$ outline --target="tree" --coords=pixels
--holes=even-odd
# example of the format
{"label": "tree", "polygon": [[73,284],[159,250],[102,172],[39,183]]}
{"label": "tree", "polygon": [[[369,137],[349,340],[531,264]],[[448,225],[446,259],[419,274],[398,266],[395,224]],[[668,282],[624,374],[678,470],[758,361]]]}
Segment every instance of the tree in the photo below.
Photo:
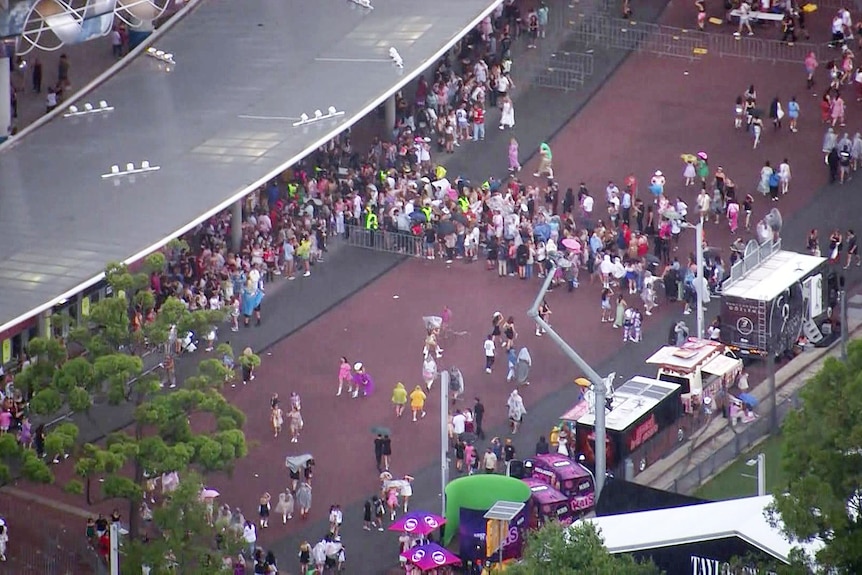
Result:
{"label": "tree", "polygon": [[[92,304],[87,324],[71,330],[70,339],[84,350],[83,355],[69,360],[64,342],[51,338],[34,338],[29,345],[30,354],[34,357],[31,367],[17,376],[16,383],[30,398],[31,410],[35,416],[54,417],[65,410],[88,416],[95,397],[105,398],[110,405],[128,404],[134,408],[133,431],[112,433],[104,446],[86,444],[76,455],[75,469],[81,480],[74,480],[65,486],[68,491],[86,492],[88,503],[94,503],[93,479],[102,479],[101,494],[105,497],[127,499],[130,503],[131,530],[134,534],[138,526],[138,503],[145,471],[158,473],[195,467],[201,471],[230,470],[234,461],[246,453],[243,413],[226,402],[219,392],[230,371],[217,360],[204,360],[183,390],[169,395],[162,394],[159,373],[145,370],[143,359],[133,353],[139,343],[160,344],[167,342],[172,329],[206,332],[225,318],[225,313],[207,310],[190,311],[181,300],[171,297],[164,301],[155,320],[133,331],[130,319],[136,308],[145,310],[155,304],[156,296],[150,291],[148,273],[161,271],[166,264],[163,254],[153,254],[144,261],[144,273],[134,274],[123,264],[110,264],[105,273],[114,295]],[[15,469],[26,479],[46,483],[55,480],[49,466],[31,451],[24,449],[10,436],[0,442],[0,483],[10,480]],[[44,441],[47,461],[74,454],[79,429],[71,421],[49,431]],[[192,432],[191,418],[200,418],[201,432]]]}
{"label": "tree", "polygon": [[506,573],[510,575],[533,575],[537,573],[553,573],[557,575],[579,575],[585,573],[593,575],[660,575],[660,570],[652,563],[640,563],[628,555],[611,555],[604,546],[602,537],[594,524],[587,522],[580,522],[570,526],[564,526],[554,520],[544,524],[540,529],[529,533],[521,562],[507,568]]}
{"label": "tree", "polygon": [[780,525],[787,535],[801,542],[808,542],[818,538],[826,545],[816,553],[817,564],[825,570],[831,568],[840,573],[862,573],[862,423],[862,341],[856,340],[849,345],[847,362],[829,357],[821,369],[800,392],[801,407],[790,412],[782,425],[783,440],[781,464],[789,481],[783,492],[775,496],[768,515],[775,525]]}
{"label": "tree", "polygon": [[213,511],[199,498],[204,485],[200,476],[193,473],[184,475],[177,489],[154,511],[147,530],[151,532],[146,538],[136,538],[123,545],[122,572],[139,573],[142,565],[149,565],[152,575],[172,575],[176,573],[175,566],[181,565],[183,575],[228,575],[234,572],[223,565],[223,557],[235,557],[242,547],[239,534],[230,529],[211,521]]}

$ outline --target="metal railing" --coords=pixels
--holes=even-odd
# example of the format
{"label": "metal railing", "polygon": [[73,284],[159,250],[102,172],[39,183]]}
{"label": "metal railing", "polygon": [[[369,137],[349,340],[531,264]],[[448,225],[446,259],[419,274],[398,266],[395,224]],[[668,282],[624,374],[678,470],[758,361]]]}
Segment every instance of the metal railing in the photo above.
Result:
{"label": "metal railing", "polygon": [[612,17],[602,14],[580,14],[569,23],[572,38],[588,46],[599,46],[628,51],[638,51],[664,56],[698,59],[708,54],[723,57],[736,57],[774,62],[786,62],[797,64],[803,62],[808,53],[813,51],[820,61],[828,61],[834,57],[833,50],[826,44],[799,42],[790,44],[779,40],[745,36],[734,36],[729,30],[725,33],[704,32],[652,23],[635,21]]}
{"label": "metal railing", "polygon": [[9,523],[11,536],[7,549],[7,562],[0,568],[0,572],[18,575],[81,575],[100,574],[100,561],[96,552],[88,544],[85,537],[85,519],[71,514],[67,514],[9,494],[0,492],[0,514]]}
{"label": "metal railing", "polygon": [[746,247],[744,257],[736,262],[731,268],[729,276],[722,285],[722,289],[727,289],[746,275],[750,271],[754,269],[767,259],[782,249],[782,243],[780,238],[776,240],[763,242],[756,248],[752,248]]}
{"label": "metal railing", "polygon": [[[760,440],[770,435],[772,428],[770,413],[766,410],[757,420],[738,428],[731,442],[717,449],[705,459],[686,472],[674,479],[672,491],[682,494],[692,494],[701,486],[748,450]],[[783,421],[787,414],[798,405],[798,391],[777,406],[779,421]],[[752,493],[756,492],[756,486],[752,483]]]}
{"label": "metal railing", "polygon": [[542,87],[567,91],[579,89],[594,72],[594,62],[592,54],[569,51],[555,51],[546,56],[534,71],[533,84]]}
{"label": "metal railing", "polygon": [[421,257],[423,253],[423,237],[414,235],[409,232],[392,232],[380,230],[369,230],[357,225],[346,225],[345,230],[345,243],[349,246],[402,255],[412,257]]}

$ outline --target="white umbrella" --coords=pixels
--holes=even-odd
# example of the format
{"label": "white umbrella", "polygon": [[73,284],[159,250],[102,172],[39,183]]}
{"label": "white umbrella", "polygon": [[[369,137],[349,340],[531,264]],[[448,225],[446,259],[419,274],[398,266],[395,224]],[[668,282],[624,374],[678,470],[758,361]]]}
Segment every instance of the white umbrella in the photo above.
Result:
{"label": "white umbrella", "polygon": [[206,488],[201,491],[200,496],[202,500],[208,499],[212,499],[217,497],[221,494],[216,490],[210,488]]}

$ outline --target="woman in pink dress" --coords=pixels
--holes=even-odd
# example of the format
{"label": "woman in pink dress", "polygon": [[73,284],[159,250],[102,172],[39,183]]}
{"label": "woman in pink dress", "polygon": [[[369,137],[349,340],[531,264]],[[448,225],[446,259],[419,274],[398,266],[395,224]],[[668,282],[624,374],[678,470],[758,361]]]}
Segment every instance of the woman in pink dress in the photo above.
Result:
{"label": "woman in pink dress", "polygon": [[838,94],[832,102],[831,111],[832,124],[833,128],[837,124],[841,126],[845,126],[845,103],[843,98]]}
{"label": "woman in pink dress", "polygon": [[734,200],[728,203],[726,216],[727,216],[730,229],[733,234],[735,234],[738,227],[739,204]]}
{"label": "woman in pink dress", "polygon": [[387,497],[387,505],[390,511],[390,520],[394,521],[397,511],[399,507],[399,493],[398,489],[392,487],[388,490]]}
{"label": "woman in pink dress", "polygon": [[518,159],[519,145],[516,139],[513,136],[510,140],[508,151],[508,157],[509,171],[514,172],[520,172],[521,166]]}
{"label": "woman in pink dress", "polygon": [[351,366],[346,357],[341,357],[338,375],[338,390],[336,395],[339,396],[342,394],[343,386],[347,385],[347,394],[349,395],[353,392],[352,385],[352,375]]}

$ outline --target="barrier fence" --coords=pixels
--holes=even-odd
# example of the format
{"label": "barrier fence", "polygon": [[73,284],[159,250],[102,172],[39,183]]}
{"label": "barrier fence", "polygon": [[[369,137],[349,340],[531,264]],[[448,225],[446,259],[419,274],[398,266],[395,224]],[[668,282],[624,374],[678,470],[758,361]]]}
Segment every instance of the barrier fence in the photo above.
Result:
{"label": "barrier fence", "polygon": [[[707,458],[673,481],[672,492],[689,495],[693,493],[708,480],[721,471],[760,440],[770,435],[772,431],[770,412],[766,411],[756,420],[739,429],[731,442],[715,450]],[[777,406],[779,423],[798,405],[798,393],[795,393]],[[756,484],[752,483],[752,494],[756,493]]]}
{"label": "barrier fence", "polygon": [[800,42],[791,44],[775,39],[767,39],[756,36],[733,36],[730,27],[723,33],[706,32],[612,17],[602,14],[580,14],[570,22],[570,37],[588,47],[597,46],[628,51],[638,51],[664,56],[698,59],[708,54],[720,57],[736,57],[755,60],[801,64],[809,52],[814,52],[819,61],[828,61],[834,57],[834,50],[827,44]]}
{"label": "barrier fence", "polygon": [[0,513],[10,525],[10,538],[7,548],[7,562],[0,568],[0,572],[18,575],[99,575],[105,573],[97,554],[88,544],[85,537],[85,518],[63,513],[0,491]]}
{"label": "barrier fence", "polygon": [[594,73],[594,63],[592,54],[569,51],[555,51],[543,58],[538,68],[534,72],[533,84],[542,87],[568,91],[578,89]]}
{"label": "barrier fence", "polygon": [[350,246],[412,257],[423,257],[423,238],[408,232],[392,232],[381,230],[369,230],[357,225],[347,225],[345,229],[346,245]]}

